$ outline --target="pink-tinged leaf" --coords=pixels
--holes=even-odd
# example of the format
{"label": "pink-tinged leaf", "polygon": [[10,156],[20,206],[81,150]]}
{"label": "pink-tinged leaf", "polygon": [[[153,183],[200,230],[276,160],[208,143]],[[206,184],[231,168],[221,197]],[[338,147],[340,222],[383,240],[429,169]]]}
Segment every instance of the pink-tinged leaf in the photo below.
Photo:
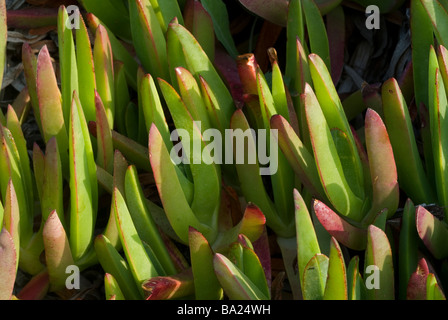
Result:
{"label": "pink-tinged leaf", "polygon": [[13,238],[8,231],[3,227],[0,234],[0,300],[11,300],[13,291],[16,278],[16,266],[17,262],[16,251]]}
{"label": "pink-tinged leaf", "polygon": [[47,269],[38,274],[33,277],[20,291],[17,296],[18,299],[23,300],[43,300],[46,295],[50,287],[49,275]]}
{"label": "pink-tinged leaf", "polygon": [[237,57],[236,61],[238,73],[241,85],[242,97],[245,106],[244,112],[250,123],[252,128],[262,128],[262,119],[258,94],[256,75],[257,71],[259,67],[254,54],[248,53]]}
{"label": "pink-tinged leaf", "polygon": [[364,277],[367,289],[366,291],[368,299],[379,300],[393,300],[395,295],[394,288],[394,270],[391,247],[386,234],[380,229],[373,225],[369,225],[367,232],[367,247],[365,253]]}
{"label": "pink-tinged leaf", "polygon": [[448,246],[446,246],[448,239],[448,229],[445,224],[437,218],[431,213],[422,206],[418,206],[416,212],[416,221],[417,231],[420,237],[427,248],[433,255],[437,259],[442,259],[448,256]]}
{"label": "pink-tinged leaf", "polygon": [[125,300],[125,298],[121,290],[117,281],[113,276],[113,275],[109,273],[105,273],[104,278],[104,283],[106,300]]}
{"label": "pink-tinged leaf", "polygon": [[237,68],[241,83],[243,92],[245,94],[251,94],[256,95],[258,94],[257,83],[257,70],[259,67],[254,54],[249,53],[242,55],[238,56],[236,60],[237,64]]}
{"label": "pink-tinged leaf", "polygon": [[185,5],[183,12],[185,26],[193,35],[198,41],[201,46],[207,54],[210,60],[213,61],[215,54],[215,36],[213,28],[213,23],[211,18],[207,11],[205,10],[200,1],[196,0],[188,0]]}
{"label": "pink-tinged leaf", "polygon": [[369,161],[373,191],[372,204],[370,211],[366,216],[364,220],[367,224],[371,223],[371,219],[380,211],[386,208],[388,209],[388,218],[393,215],[398,207],[399,195],[399,190],[397,172],[393,151],[386,128],[378,113],[371,109],[367,110],[365,123],[366,145]]}
{"label": "pink-tinged leaf", "polygon": [[315,199],[313,207],[317,217],[325,229],[342,244],[354,250],[365,250],[367,243],[367,230],[356,227],[348,222],[346,221],[321,201]]}
{"label": "pink-tinged leaf", "polygon": [[[180,299],[193,295],[196,283],[193,280],[193,276],[190,269],[182,273],[176,275],[170,276],[156,277],[146,280],[142,285],[144,292],[146,300],[157,300]],[[209,296],[203,299],[213,299]]]}
{"label": "pink-tinged leaf", "polygon": [[194,279],[195,295],[196,299],[222,299],[223,294],[221,286],[214,272],[213,259],[214,252],[206,238],[197,230],[191,226],[189,229],[189,242],[192,272]]}
{"label": "pink-tinged leaf", "polygon": [[95,107],[96,111],[97,133],[96,135],[97,139],[97,164],[110,173],[114,172],[113,171],[113,164],[114,154],[112,137],[111,130],[108,119],[105,107],[99,94],[95,91]]}
{"label": "pink-tinged leaf", "polygon": [[[129,51],[115,35],[112,31],[105,26],[105,27],[108,32],[109,38],[113,52],[115,60],[120,61],[124,64],[124,67],[127,81],[132,88],[137,89],[136,77],[138,68],[138,64],[133,55]],[[91,13],[86,13],[86,20],[89,26],[89,30],[94,33],[100,24],[104,25],[96,16]]]}
{"label": "pink-tinged leaf", "polygon": [[43,133],[40,115],[39,106],[39,102],[37,94],[37,85],[36,87],[37,75],[36,73],[37,69],[37,59],[35,55],[32,50],[31,46],[25,42],[22,47],[22,61],[24,69],[24,73],[28,91],[30,98],[33,111],[36,122],[41,133]]}
{"label": "pink-tinged leaf", "polygon": [[418,263],[416,270],[412,274],[407,285],[407,291],[406,300],[426,300],[426,287],[427,277],[429,273],[429,269],[426,260],[423,258],[421,258]]}
{"label": "pink-tinged leaf", "polygon": [[260,237],[263,232],[266,221],[266,219],[261,210],[256,206],[250,203],[246,208],[242,221],[239,224],[239,233],[244,235],[248,237],[251,242],[255,241]]}
{"label": "pink-tinged leaf", "polygon": [[222,233],[218,241],[214,243],[214,247],[217,251],[221,251],[217,248],[224,248],[237,240],[239,234],[243,234],[248,237],[251,242],[256,241],[262,234],[266,223],[266,219],[262,212],[255,204],[249,203],[246,208],[243,216],[240,222],[235,226],[229,230]]}
{"label": "pink-tinged leaf", "polygon": [[37,90],[37,94],[39,102],[40,117],[42,125],[43,135],[46,143],[51,137],[56,136],[61,156],[62,163],[64,168],[68,167],[68,156],[66,155],[68,148],[68,139],[66,125],[62,108],[61,97],[56,78],[49,53],[48,49],[45,45],[39,53],[37,64],[37,78],[36,82]]}
{"label": "pink-tinged leaf", "polygon": [[430,183],[421,160],[408,107],[397,81],[393,77],[383,84],[382,91],[383,106],[385,123],[387,127],[397,166],[397,170],[400,186],[413,201],[420,203],[428,202],[430,203],[435,202],[435,191]]}
{"label": "pink-tinged leaf", "polygon": [[44,226],[42,234],[45,250],[46,265],[47,265],[50,281],[50,291],[57,291],[65,288],[65,282],[67,277],[66,270],[67,266],[74,265],[74,262],[69,243],[66,233],[55,210],[49,216]]}
{"label": "pink-tinged leaf", "polygon": [[95,38],[93,56],[95,70],[96,84],[98,93],[104,105],[105,112],[109,123],[110,128],[114,128],[114,116],[115,112],[114,95],[115,89],[113,55],[109,37],[106,29],[100,24],[96,31]]}
{"label": "pink-tinged leaf", "polygon": [[16,10],[8,10],[7,14],[7,18],[8,28],[27,29],[35,29],[44,27],[57,26],[57,21],[58,9],[56,8],[38,7],[34,6]]}
{"label": "pink-tinged leaf", "polygon": [[21,229],[20,228],[20,221],[21,219],[20,215],[19,206],[16,193],[12,180],[9,180],[5,198],[3,203],[4,207],[4,211],[3,222],[5,228],[13,240],[16,251],[16,271],[18,266],[19,261]]}

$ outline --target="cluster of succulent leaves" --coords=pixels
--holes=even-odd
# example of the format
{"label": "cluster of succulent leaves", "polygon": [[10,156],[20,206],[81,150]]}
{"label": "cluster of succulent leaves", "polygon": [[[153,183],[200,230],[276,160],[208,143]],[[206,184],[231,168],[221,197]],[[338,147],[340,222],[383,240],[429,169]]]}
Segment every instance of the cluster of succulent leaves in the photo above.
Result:
{"label": "cluster of succulent leaves", "polygon": [[[362,96],[356,93],[342,102],[335,87],[344,61],[332,56],[324,19],[343,26],[344,16],[341,0],[276,0],[265,6],[256,0],[240,0],[241,5],[262,18],[286,28],[285,64],[282,68],[274,48],[268,50],[272,71],[264,74],[252,53],[239,54],[230,33],[226,8],[223,0],[174,0],[84,1],[79,28],[72,30],[67,9],[60,6],[58,16],[59,69],[55,69],[47,47],[43,47],[36,56],[29,45],[23,44],[22,57],[31,109],[46,148],[35,143],[30,155],[21,126],[26,115],[9,106],[5,113],[0,112],[0,192],[0,299],[43,299],[49,291],[67,298],[67,267],[76,266],[81,272],[99,264],[104,271],[105,299],[271,299],[272,285],[268,234],[273,234],[281,251],[289,284],[295,299],[444,299],[443,282],[448,273],[448,214],[436,217],[424,204],[434,204],[442,208],[448,204],[447,137],[448,44],[446,0],[410,0],[413,65],[401,80],[389,79],[375,98],[378,109],[367,108]],[[266,178],[259,174],[265,162],[219,164],[201,156],[215,146],[203,133],[212,127],[225,135],[225,130],[268,130],[268,144],[278,144],[278,170]],[[172,163],[170,152],[180,145],[170,139],[174,128],[189,133],[180,143],[193,146],[181,164]],[[401,6],[404,1],[357,1],[362,6],[376,3],[384,14]],[[149,177],[157,187],[158,202],[146,196],[141,177]],[[29,283],[18,292],[13,291],[18,268],[32,277]],[[1,16],[1,48],[6,46],[6,15],[4,1],[0,1]],[[258,154],[256,136],[248,135],[244,143],[246,154]],[[373,265],[378,272],[379,287],[365,285]],[[361,114],[365,124],[356,130],[349,121]],[[217,67],[218,62],[236,63],[230,73]],[[418,110],[417,120],[410,120],[411,104]],[[343,39],[343,28],[335,28]],[[234,91],[236,82],[242,92]]]}

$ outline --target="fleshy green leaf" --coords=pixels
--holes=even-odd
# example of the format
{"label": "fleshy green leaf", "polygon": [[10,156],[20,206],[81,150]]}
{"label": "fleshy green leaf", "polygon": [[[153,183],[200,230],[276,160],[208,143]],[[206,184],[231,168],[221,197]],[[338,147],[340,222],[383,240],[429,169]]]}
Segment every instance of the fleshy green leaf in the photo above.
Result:
{"label": "fleshy green leaf", "polygon": [[135,283],[132,273],[126,261],[103,234],[96,237],[94,244],[95,249],[98,259],[105,272],[113,275],[117,282],[126,299],[133,300],[137,300],[142,298],[142,295]]}
{"label": "fleshy green leaf", "polygon": [[379,300],[394,300],[394,269],[391,248],[386,234],[380,229],[372,225],[368,226],[367,247],[365,253],[364,278],[366,282],[366,291],[368,299]]}
{"label": "fleshy green leaf", "polygon": [[324,296],[324,300],[348,300],[347,283],[347,279],[345,263],[341,249],[336,239],[332,237],[331,241],[329,261],[328,268],[328,273],[325,288]]}
{"label": "fleshy green leaf", "polygon": [[[78,81],[77,65],[74,40],[73,39],[73,32],[71,28],[69,28],[69,17],[65,6],[60,6],[58,14],[58,40],[59,48],[60,66],[61,86],[63,118],[65,123],[69,124],[72,97],[74,91],[79,92]],[[43,121],[45,121],[43,115],[41,115]],[[39,82],[37,85],[39,90]],[[46,89],[50,91],[50,88]]]}
{"label": "fleshy green leaf", "polygon": [[324,297],[325,287],[327,276],[329,260],[328,257],[322,254],[317,254],[312,257],[305,267],[303,278],[303,296],[304,300],[322,300]]}
{"label": "fleshy green leaf", "polygon": [[114,127],[115,102],[114,99],[115,91],[113,60],[113,55],[110,42],[107,31],[101,24],[97,29],[95,35],[95,39],[93,53],[93,57],[95,69],[96,90],[101,98],[109,124],[110,128]]}
{"label": "fleshy green leaf", "polygon": [[[184,243],[188,243],[188,226],[193,226],[210,240],[208,236],[215,237],[209,227],[201,224],[190,207],[177,177],[174,165],[171,160],[170,155],[156,126],[153,124],[149,133],[149,158],[151,162],[152,169],[160,197],[167,216],[173,228],[176,233]],[[181,216],[177,212],[182,212]]]}
{"label": "fleshy green leaf", "polygon": [[[170,23],[168,32],[173,32],[173,34],[177,39],[181,47],[188,70],[197,78],[202,77],[204,78],[211,90],[208,92],[216,113],[220,125],[217,129],[223,130],[229,127],[230,119],[235,109],[233,99],[223,80],[219,75],[212,63],[197,41],[187,29],[178,23]],[[169,47],[170,43],[168,41],[168,51]],[[171,67],[179,67],[177,66],[172,66],[170,61]]]}
{"label": "fleshy green leaf", "polygon": [[146,252],[142,242],[138,235],[123,197],[116,187],[114,188],[113,199],[113,204],[114,212],[121,242],[135,282],[139,288],[139,291],[142,292],[141,285],[147,279],[158,276],[153,263]]}
{"label": "fleshy green leaf", "polygon": [[65,283],[67,278],[66,269],[69,265],[74,265],[74,261],[67,236],[56,211],[52,211],[45,223],[42,234],[44,243],[46,263],[48,270],[50,281],[50,291],[57,291],[65,287]]}
{"label": "fleshy green leaf", "polygon": [[406,299],[409,280],[417,265],[418,261],[418,254],[417,250],[418,244],[418,235],[416,227],[415,215],[416,211],[413,203],[411,199],[408,199],[405,205],[401,224],[398,256],[399,268],[399,295],[400,299]]}
{"label": "fleshy green leaf", "polygon": [[97,138],[97,153],[96,160],[97,164],[107,171],[112,173],[113,169],[113,162],[114,154],[112,137],[111,130],[107,115],[106,110],[103,103],[101,98],[97,92],[95,92],[95,99],[96,119],[97,127],[96,125],[97,132],[96,136]]}
{"label": "fleshy green leaf", "polygon": [[[94,61],[91,46],[89,35],[84,20],[80,14],[80,27],[76,31],[76,56],[78,71],[77,69],[78,74],[79,96],[87,122],[91,121],[95,121],[95,93],[96,85]],[[97,71],[101,73],[101,69]]]}
{"label": "fleshy green leaf", "polygon": [[270,297],[265,296],[250,279],[227,258],[223,254],[216,253],[213,259],[213,263],[216,275],[226,294],[231,300],[266,300]]}
{"label": "fleshy green leaf", "polygon": [[244,149],[238,151],[244,151],[245,158],[242,164],[237,164],[236,168],[243,193],[247,201],[253,203],[258,206],[266,217],[268,226],[269,226],[279,234],[289,237],[294,233],[294,229],[286,226],[282,220],[277,215],[275,207],[266,190],[260,173],[260,167],[256,161],[253,163],[248,160],[248,155],[256,155],[256,149],[255,142],[251,134],[251,130],[242,110],[236,110],[232,119],[230,128],[235,131],[239,129],[243,132],[246,137],[243,142],[244,144]]}
{"label": "fleshy green leaf", "polygon": [[365,292],[365,286],[363,280],[359,271],[359,256],[354,256],[350,261],[347,272],[348,292],[348,299],[353,300],[360,300],[364,298]]}
{"label": "fleshy green leaf", "polygon": [[[354,193],[346,180],[338,153],[329,128],[335,126],[330,122],[327,123],[328,115],[326,118],[320,107],[315,94],[308,84],[305,90],[304,100],[307,120],[310,132],[314,155],[321,181],[327,196],[332,204],[339,213],[353,220],[360,221],[362,217],[363,200]],[[361,189],[362,183],[358,188],[357,193]]]}
{"label": "fleshy green leaf", "polygon": [[129,8],[132,36],[137,55],[141,61],[146,72],[150,73],[157,78],[169,79],[166,51],[166,40],[153,7],[149,0],[133,0],[129,2]]}
{"label": "fleshy green leaf", "polygon": [[294,188],[295,217],[295,221],[297,242],[297,250],[298,270],[300,277],[301,285],[303,290],[303,277],[306,266],[312,257],[321,252],[309,211],[302,197],[298,191]]}
{"label": "fleshy green leaf", "polygon": [[425,173],[423,165],[417,148],[417,144],[407,105],[396,80],[393,78],[387,81],[383,84],[382,91],[383,109],[387,128],[391,144],[393,148],[400,187],[417,203],[431,203],[435,200],[434,192]]}
{"label": "fleshy green leaf", "polygon": [[368,109],[365,118],[365,135],[372,185],[373,194],[372,197],[372,206],[364,219],[370,223],[369,218],[377,215],[380,210],[388,209],[388,218],[393,215],[398,207],[399,197],[399,188],[397,180],[397,172],[392,147],[389,140],[389,136],[383,122],[378,114],[373,109]]}
{"label": "fleshy green leaf", "polygon": [[194,278],[195,296],[197,300],[206,299],[222,299],[223,295],[223,291],[214,271],[213,264],[213,257],[214,253],[207,240],[203,235],[191,226],[189,229],[189,242],[192,270]]}
{"label": "fleshy green leaf", "polygon": [[41,118],[44,141],[47,142],[51,137],[56,136],[60,152],[63,169],[68,168],[68,159],[67,155],[68,145],[68,138],[66,126],[69,122],[65,122],[64,117],[65,117],[61,101],[62,97],[58,87],[56,78],[49,53],[48,49],[45,45],[39,53],[37,61],[37,78],[36,82],[38,99],[39,100],[40,120]]}
{"label": "fleshy green leaf", "polygon": [[129,166],[126,171],[124,185],[125,183],[125,189],[126,201],[133,221],[140,238],[149,245],[164,269],[166,274],[176,274],[176,269],[167,250],[160,234],[148,208],[142,188],[140,184],[135,166]]}
{"label": "fleshy green leaf", "polygon": [[[75,260],[80,259],[88,250],[91,244],[96,217],[97,199],[98,192],[97,187],[96,172],[96,168],[86,122],[84,116],[78,97],[75,92],[72,104],[70,122],[70,153],[70,188],[71,192],[70,213],[70,244],[73,254]],[[93,171],[92,164],[94,165]]]}
{"label": "fleshy green leaf", "polygon": [[115,300],[125,300],[125,298],[120,288],[118,283],[111,273],[106,273],[104,276],[104,280],[105,292],[106,300],[110,300],[113,296]]}
{"label": "fleshy green leaf", "polygon": [[55,138],[51,138],[46,145],[42,183],[41,209],[42,213],[42,221],[45,222],[49,215],[54,209],[57,213],[60,221],[63,226],[66,225],[64,217],[63,187],[63,181],[62,170],[58,147],[57,142]]}

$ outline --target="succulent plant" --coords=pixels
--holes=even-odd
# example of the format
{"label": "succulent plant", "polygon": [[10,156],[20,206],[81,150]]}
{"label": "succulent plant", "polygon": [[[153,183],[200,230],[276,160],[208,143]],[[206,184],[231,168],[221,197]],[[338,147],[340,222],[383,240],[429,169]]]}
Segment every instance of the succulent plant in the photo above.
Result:
{"label": "succulent plant", "polygon": [[[404,1],[278,0],[274,1],[242,0],[235,3],[255,16],[249,40],[251,48],[257,20],[264,25],[257,41],[257,53],[243,52],[244,46],[236,42],[228,3],[221,0],[173,0],[79,1],[80,11],[68,11],[68,7],[6,12],[5,1],[0,1],[0,61],[5,61],[7,28],[44,28],[54,25],[59,50],[53,58],[47,45],[37,50],[25,42],[21,55],[26,83],[18,108],[11,104],[0,115],[0,299],[43,299],[51,293],[62,299],[75,298],[78,291],[69,282],[69,272],[100,271],[106,300],[176,299],[219,300],[270,300],[278,297],[280,274],[274,278],[271,257],[278,248],[293,298],[308,300],[340,300],[445,299],[447,216],[431,210],[446,207],[444,120],[447,82],[446,3],[438,0],[410,0],[410,18],[413,62],[400,79],[390,78],[380,84],[368,84],[345,100],[336,87],[345,72],[346,7],[361,11],[374,4],[385,14],[404,7]],[[22,125],[28,116],[34,119],[42,140],[30,146]],[[24,288],[15,286],[19,271],[30,276]],[[74,30],[70,24],[72,14],[79,15],[79,27]],[[284,47],[274,42],[282,33],[285,37]],[[263,38],[268,27],[273,28],[271,36]],[[234,132],[244,133],[240,142]]]}

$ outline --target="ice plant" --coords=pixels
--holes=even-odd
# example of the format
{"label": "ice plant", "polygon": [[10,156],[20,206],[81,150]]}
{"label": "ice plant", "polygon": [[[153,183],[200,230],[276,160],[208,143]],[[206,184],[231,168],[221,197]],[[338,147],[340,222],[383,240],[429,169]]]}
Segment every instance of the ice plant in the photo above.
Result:
{"label": "ice plant", "polygon": [[[276,239],[294,298],[310,300],[401,299],[446,299],[443,290],[446,268],[447,215],[439,217],[431,213],[427,202],[446,207],[445,135],[447,73],[446,30],[443,26],[448,20],[443,1],[411,0],[411,22],[413,62],[401,80],[390,79],[380,86],[367,85],[342,102],[336,89],[343,71],[345,44],[345,5],[361,11],[369,5],[378,6],[382,13],[392,12],[404,3],[400,1],[280,0],[271,1],[239,0],[240,5],[263,19],[264,32],[273,22],[277,36],[285,27],[286,45],[280,56],[274,48],[268,48],[269,72],[258,65],[253,53],[239,55],[242,47],[235,44],[225,0],[142,0],[94,1],[82,0],[83,12],[62,7],[53,11],[38,10],[37,18],[26,10],[11,14],[11,26],[31,28],[57,23],[59,59],[55,64],[46,45],[36,55],[30,45],[23,44],[22,57],[27,87],[17,102],[0,113],[0,299],[43,299],[50,292],[64,299],[77,293],[68,284],[67,269],[82,273],[94,266],[103,272],[105,300],[216,299],[268,300],[277,296],[279,286],[271,277],[271,238]],[[26,95],[44,144],[33,144],[31,160],[22,124],[26,119]],[[4,1],[0,1],[0,61],[4,61],[7,25]],[[413,125],[408,108],[414,94],[422,128]],[[18,269],[32,277],[19,292],[13,292]],[[356,132],[351,120],[362,112],[365,122]],[[149,179],[155,191],[148,198],[142,178]],[[408,201],[399,208],[399,184]],[[79,25],[73,31],[70,14],[79,16]],[[230,134],[233,149],[221,143]],[[237,132],[243,133],[243,140],[231,135]],[[266,45],[260,32],[260,47]],[[417,148],[421,138],[424,149]]]}

